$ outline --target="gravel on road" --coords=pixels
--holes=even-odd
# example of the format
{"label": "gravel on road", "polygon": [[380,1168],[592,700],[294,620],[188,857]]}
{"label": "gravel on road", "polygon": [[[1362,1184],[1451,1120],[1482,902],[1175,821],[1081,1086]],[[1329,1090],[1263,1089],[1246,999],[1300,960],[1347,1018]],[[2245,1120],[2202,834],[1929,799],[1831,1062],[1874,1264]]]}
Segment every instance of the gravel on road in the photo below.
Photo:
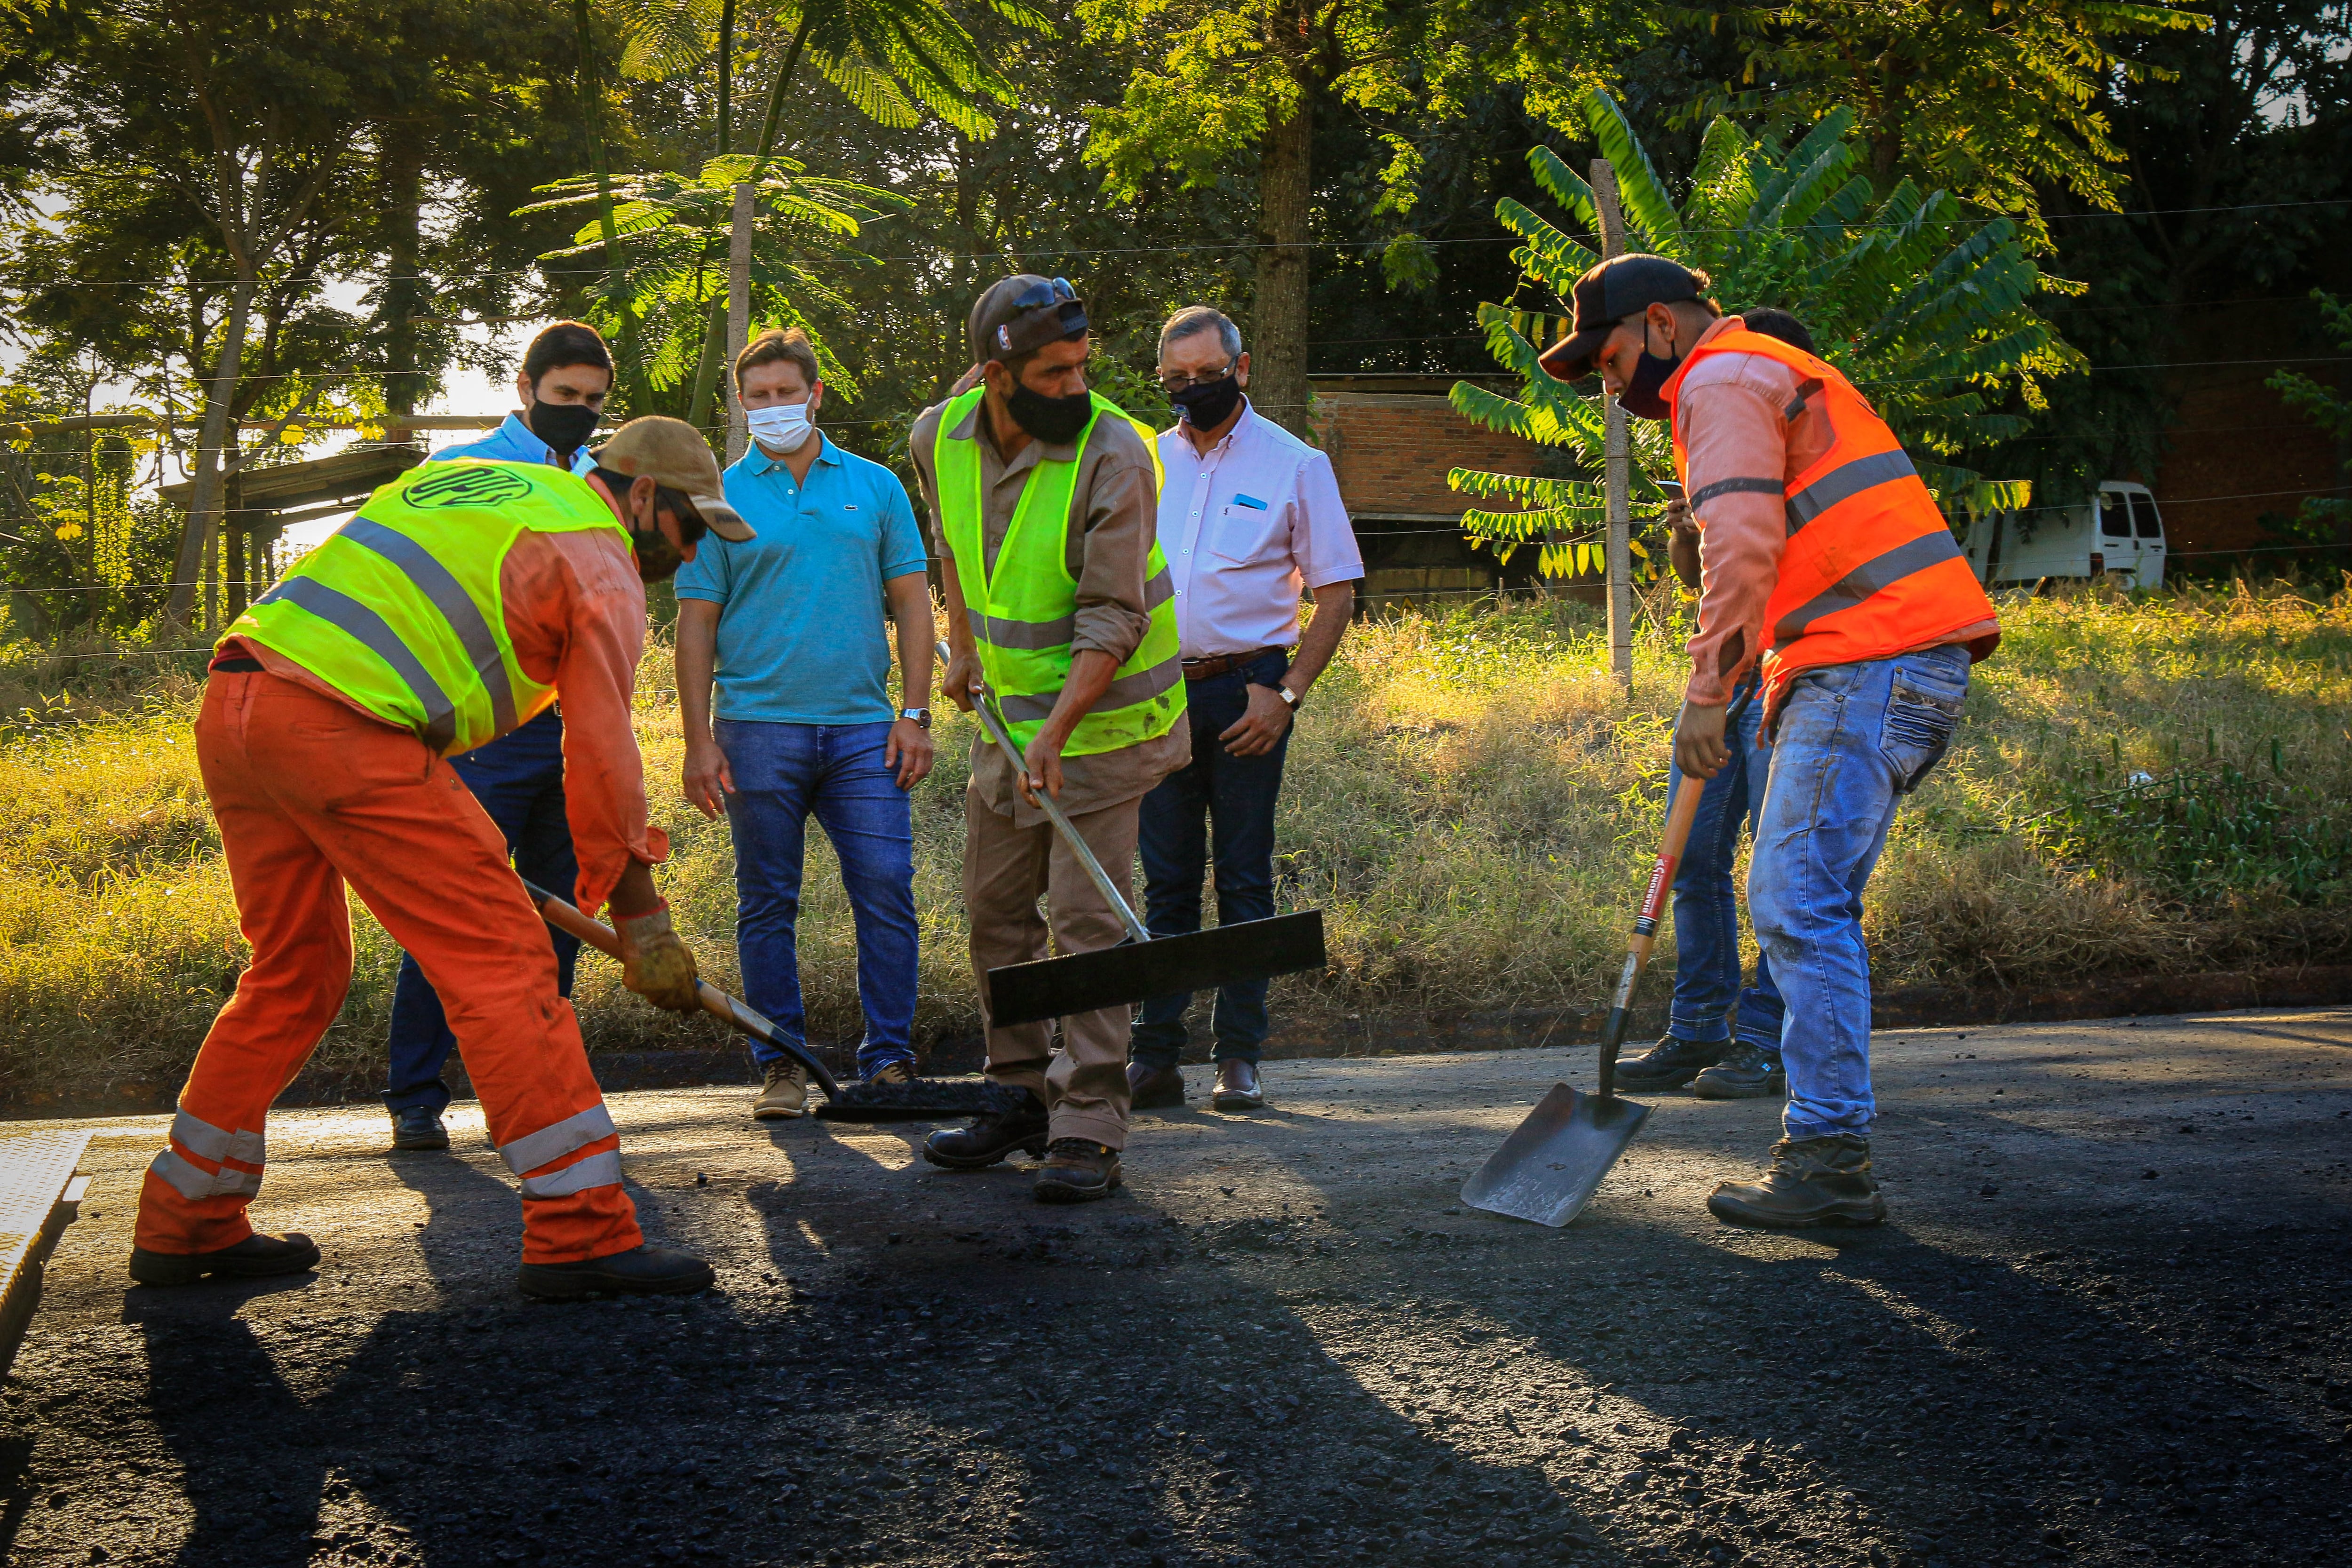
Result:
{"label": "gravel on road", "polygon": [[919,1160],[919,1129],[751,1123],[741,1088],[620,1093],[611,1102],[648,1234],[712,1258],[720,1288],[692,1300],[532,1305],[515,1293],[520,1205],[470,1104],[455,1109],[450,1153],[388,1155],[380,1110],[308,1110],[274,1116],[258,1222],[321,1240],[318,1274],[261,1284],[137,1289],[123,1273],[140,1171],[163,1135],[163,1117],[94,1122],[92,1194],[51,1265],[47,1298],[0,1398],[0,1560],[15,1564],[893,1563],[956,1568],[1363,1563],[1527,1568],[1553,1564],[2342,1563],[2351,1559],[2352,1010],[1881,1034],[1875,1154],[1893,1218],[1876,1231],[1775,1235],[1723,1228],[1702,1207],[1714,1181],[1754,1170],[1775,1134],[1777,1106],[1663,1095],[1644,1133],[1575,1226],[1556,1232],[1464,1209],[1455,1190],[1551,1082],[1591,1083],[1591,1048],[1275,1063],[1265,1113],[1228,1118],[1194,1107],[1138,1119],[1119,1195],[1076,1209],[1038,1206],[1021,1164],[954,1175]]}

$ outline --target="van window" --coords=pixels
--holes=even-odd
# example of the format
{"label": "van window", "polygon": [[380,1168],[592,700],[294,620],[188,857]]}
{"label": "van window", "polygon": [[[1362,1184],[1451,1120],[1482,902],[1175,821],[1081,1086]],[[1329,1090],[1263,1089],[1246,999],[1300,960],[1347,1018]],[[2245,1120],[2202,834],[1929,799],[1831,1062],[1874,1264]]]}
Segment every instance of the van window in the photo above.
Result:
{"label": "van window", "polygon": [[2162,535],[2160,521],[2153,498],[2132,493],[2128,496],[2136,536],[2145,540],[2161,539]]}
{"label": "van window", "polygon": [[2132,531],[2126,510],[2125,495],[2106,491],[2100,496],[2101,532],[2105,537],[2129,538]]}

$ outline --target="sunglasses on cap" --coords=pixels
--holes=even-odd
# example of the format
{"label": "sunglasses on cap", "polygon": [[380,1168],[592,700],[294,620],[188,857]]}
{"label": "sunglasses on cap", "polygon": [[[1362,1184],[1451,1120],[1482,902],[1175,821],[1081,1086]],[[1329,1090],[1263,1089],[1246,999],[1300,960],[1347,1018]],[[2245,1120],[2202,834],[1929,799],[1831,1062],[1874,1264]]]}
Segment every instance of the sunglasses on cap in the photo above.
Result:
{"label": "sunglasses on cap", "polygon": [[1079,300],[1073,287],[1066,279],[1057,277],[1032,285],[1008,303],[1014,310],[1027,310],[1058,303],[1076,302]]}
{"label": "sunglasses on cap", "polygon": [[1004,360],[1088,331],[1088,321],[1084,304],[1066,279],[1055,278],[1027,286],[1009,302],[1013,317],[992,328],[987,336],[987,358]]}

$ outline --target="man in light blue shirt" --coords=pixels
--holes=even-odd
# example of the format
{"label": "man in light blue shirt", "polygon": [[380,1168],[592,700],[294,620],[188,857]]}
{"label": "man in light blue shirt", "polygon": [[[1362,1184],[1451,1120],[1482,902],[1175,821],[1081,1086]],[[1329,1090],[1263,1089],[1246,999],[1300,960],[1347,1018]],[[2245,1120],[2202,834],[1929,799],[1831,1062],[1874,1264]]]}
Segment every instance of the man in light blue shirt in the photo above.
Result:
{"label": "man in light blue shirt", "polygon": [[[541,331],[528,347],[515,383],[522,405],[487,437],[437,449],[428,461],[467,458],[565,466],[584,474],[595,466],[585,446],[599,419],[614,378],[609,351],[593,326],[562,321]],[[520,875],[542,887],[570,894],[578,873],[565,808],[561,720],[555,709],[474,752],[452,759],[453,767],[500,829]],[[393,1116],[395,1150],[446,1149],[449,1140],[441,1120],[451,1095],[441,1073],[455,1042],[438,997],[413,958],[403,955],[388,1028],[388,1084],[383,1097]],[[579,942],[550,927],[562,994],[570,995]]]}
{"label": "man in light blue shirt", "polygon": [[[677,576],[677,669],[686,747],[684,793],[709,818],[728,814],[737,858],[739,951],[746,1001],[796,1041],[806,1039],[795,943],[806,822],[814,813],[835,847],[855,918],[865,1031],[857,1068],[868,1081],[904,1082],[913,1076],[919,930],[912,891],[911,789],[932,767],[929,702],[935,616],[926,582],[926,549],[904,486],[887,468],[843,451],[813,427],[824,395],[817,359],[804,332],[763,331],[739,354],[734,374],[753,443],[724,476],[728,500],[751,522],[758,537],[740,545],[709,540]],[[799,1116],[805,1105],[806,1081],[790,1058],[753,1044],[765,1078],[752,1114],[762,1121]],[[897,627],[902,701],[890,701],[885,611]]]}

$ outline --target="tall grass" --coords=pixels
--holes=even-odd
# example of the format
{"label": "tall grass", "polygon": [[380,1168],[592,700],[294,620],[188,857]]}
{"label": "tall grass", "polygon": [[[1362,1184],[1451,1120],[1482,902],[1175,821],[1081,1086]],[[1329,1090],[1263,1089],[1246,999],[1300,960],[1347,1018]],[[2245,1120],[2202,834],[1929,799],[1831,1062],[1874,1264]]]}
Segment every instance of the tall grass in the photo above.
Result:
{"label": "tall grass", "polygon": [[[2352,593],[2240,588],[2131,598],[2095,591],[2007,605],[2001,651],[1977,669],[1959,742],[1897,818],[1866,918],[1879,981],[2021,986],[2115,974],[2336,958],[2352,952],[2345,847],[2352,825]],[[1279,826],[1284,903],[1326,910],[1334,970],[1277,984],[1279,1017],[1313,1026],[1398,1010],[1597,1002],[1661,826],[1665,758],[1683,670],[1673,617],[1644,631],[1630,704],[1611,685],[1599,623],[1580,608],[1549,606],[1402,617],[1358,626],[1306,709],[1293,742]],[[177,666],[55,691],[52,667],[0,668],[26,707],[0,750],[0,1098],[175,1081],[236,973],[244,951],[188,734],[200,687]],[[656,810],[675,845],[661,880],[707,973],[735,986],[730,842],[679,798],[677,713],[667,648],[654,649],[642,670],[637,719]],[[917,895],[924,923],[919,1031],[928,1037],[969,1031],[976,1022],[958,887],[968,718],[941,723],[940,768],[915,797]],[[813,832],[802,925],[803,969],[814,1035],[843,1038],[857,1032],[854,933],[830,850]],[[709,1040],[712,1026],[658,1016],[621,989],[614,965],[587,955],[575,999],[594,1049]],[[352,996],[321,1049],[321,1065],[363,1070],[378,1060],[396,952],[363,914]]]}

